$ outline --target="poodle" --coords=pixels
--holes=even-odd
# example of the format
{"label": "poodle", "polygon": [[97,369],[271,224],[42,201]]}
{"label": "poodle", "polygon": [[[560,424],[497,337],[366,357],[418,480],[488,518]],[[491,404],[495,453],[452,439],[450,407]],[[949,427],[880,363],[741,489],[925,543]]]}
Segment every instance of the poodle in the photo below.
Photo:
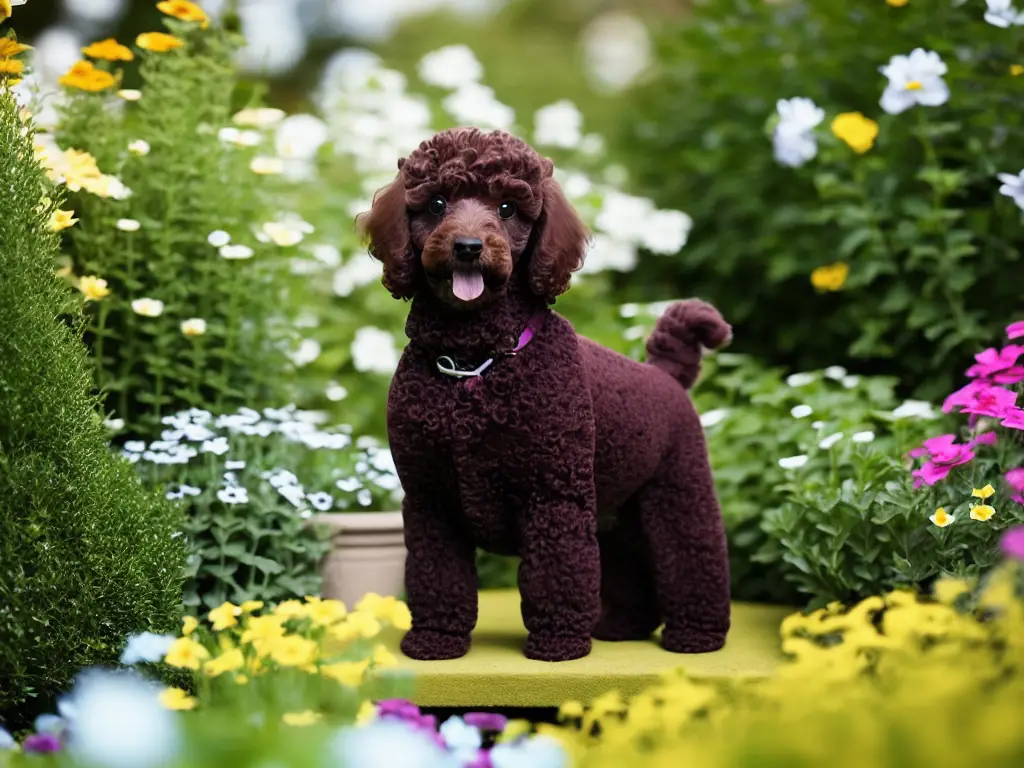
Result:
{"label": "poodle", "polygon": [[396,180],[375,194],[371,209],[356,218],[371,255],[383,264],[383,284],[396,299],[412,300],[405,327],[409,340],[391,384],[386,428],[403,491],[407,598],[413,621],[400,646],[406,656],[419,660],[453,659],[468,653],[479,607],[475,549],[521,557],[518,575],[522,616],[528,635],[523,651],[531,659],[560,662],[588,655],[594,638],[607,641],[646,640],[664,623],[660,644],[670,652],[701,653],[722,648],[730,623],[729,576],[725,534],[699,417],[686,391],[698,375],[702,348],[715,349],[730,340],[731,328],[713,307],[695,299],[674,304],[663,314],[646,344],[648,362],[640,363],[577,335],[569,322],[550,308],[583,261],[590,234],[553,179],[553,163],[507,132],[459,128],[440,132],[399,162]]}

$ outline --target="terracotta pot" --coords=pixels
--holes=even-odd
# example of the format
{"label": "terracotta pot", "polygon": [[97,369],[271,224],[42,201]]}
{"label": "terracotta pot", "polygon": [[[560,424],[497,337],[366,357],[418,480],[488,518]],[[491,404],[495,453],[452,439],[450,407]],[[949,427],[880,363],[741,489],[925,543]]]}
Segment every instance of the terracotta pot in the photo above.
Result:
{"label": "terracotta pot", "polygon": [[363,513],[331,513],[316,515],[316,522],[326,525],[330,531],[333,548],[321,564],[324,598],[340,600],[351,608],[367,593],[400,596],[404,591],[404,570],[406,553],[401,512],[367,512]]}

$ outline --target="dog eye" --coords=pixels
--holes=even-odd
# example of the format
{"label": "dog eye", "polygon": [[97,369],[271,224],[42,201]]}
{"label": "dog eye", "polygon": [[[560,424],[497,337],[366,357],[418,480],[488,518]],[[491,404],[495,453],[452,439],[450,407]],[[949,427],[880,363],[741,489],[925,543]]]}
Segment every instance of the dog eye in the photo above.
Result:
{"label": "dog eye", "polygon": [[517,210],[515,202],[506,201],[499,205],[498,210],[499,217],[502,219],[508,219],[515,215]]}
{"label": "dog eye", "polygon": [[437,216],[443,215],[446,209],[446,202],[444,198],[438,195],[433,197],[428,204],[428,210],[433,214]]}

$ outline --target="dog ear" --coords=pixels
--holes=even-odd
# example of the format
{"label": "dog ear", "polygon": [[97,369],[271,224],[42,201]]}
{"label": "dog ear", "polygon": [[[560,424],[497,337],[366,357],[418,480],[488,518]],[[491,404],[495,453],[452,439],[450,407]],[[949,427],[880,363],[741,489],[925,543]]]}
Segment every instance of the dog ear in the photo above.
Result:
{"label": "dog ear", "polygon": [[357,216],[356,224],[360,234],[367,243],[370,255],[384,264],[382,284],[396,299],[410,299],[415,294],[419,280],[419,270],[416,256],[411,246],[404,187],[400,175],[395,181],[375,194],[371,210]]}
{"label": "dog ear", "polygon": [[549,174],[542,184],[543,206],[537,224],[538,234],[529,265],[529,279],[531,290],[551,303],[568,288],[572,273],[582,267],[589,239],[588,229],[565,197],[557,181]]}

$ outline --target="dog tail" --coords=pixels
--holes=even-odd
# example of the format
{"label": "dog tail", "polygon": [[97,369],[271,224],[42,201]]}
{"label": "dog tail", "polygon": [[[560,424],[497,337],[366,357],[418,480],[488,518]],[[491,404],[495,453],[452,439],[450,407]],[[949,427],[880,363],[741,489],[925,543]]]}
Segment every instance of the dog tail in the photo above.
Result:
{"label": "dog tail", "polygon": [[702,351],[721,348],[732,340],[732,328],[713,306],[701,300],[691,299],[672,304],[659,319],[646,343],[648,362],[663,370],[674,378],[688,390],[699,376]]}

